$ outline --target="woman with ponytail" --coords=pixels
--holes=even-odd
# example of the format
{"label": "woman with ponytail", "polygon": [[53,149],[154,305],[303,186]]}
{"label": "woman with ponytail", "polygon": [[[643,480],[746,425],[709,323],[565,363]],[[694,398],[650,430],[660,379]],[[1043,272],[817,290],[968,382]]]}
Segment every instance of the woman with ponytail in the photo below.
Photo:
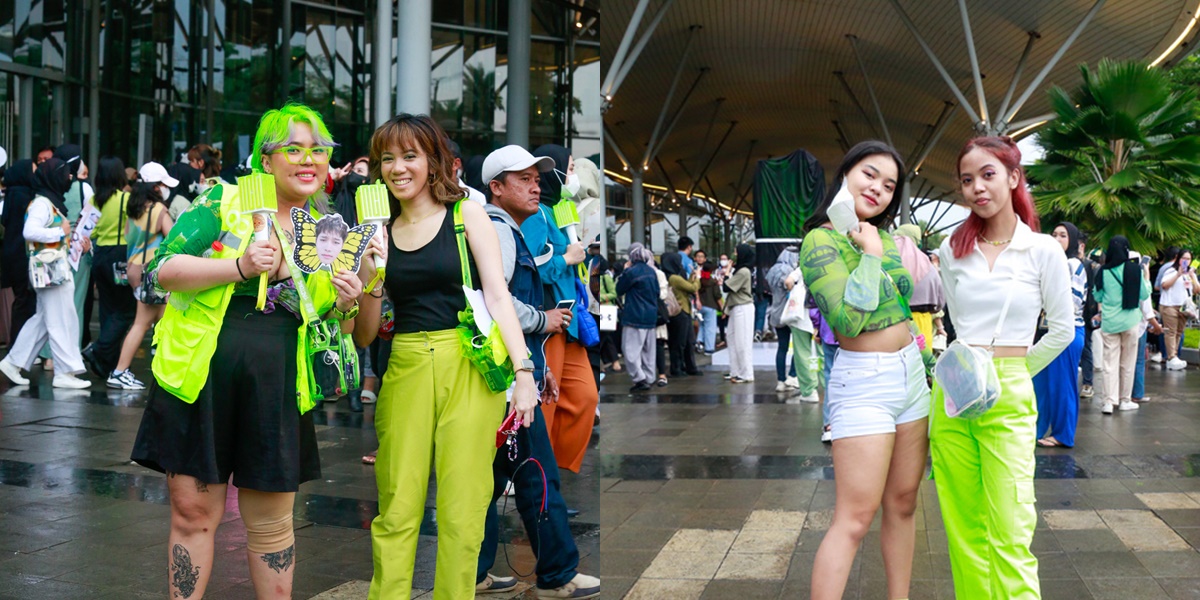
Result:
{"label": "woman with ponytail", "polygon": [[1135,259],[1130,259],[1130,244],[1126,238],[1120,235],[1111,238],[1100,277],[1096,280],[1094,294],[1100,306],[1099,317],[1104,349],[1104,396],[1102,406],[1102,414],[1112,414],[1115,408],[1122,410],[1136,410],[1139,405],[1131,401],[1138,340],[1138,326],[1142,318],[1140,303],[1150,296],[1150,283]]}
{"label": "woman with ponytail", "polygon": [[[1046,368],[1076,337],[1067,262],[1062,245],[1048,235],[1035,233],[1039,225],[1015,143],[1007,137],[981,137],[966,143],[957,162],[960,191],[972,214],[940,248],[942,279],[959,342],[990,350],[1002,393],[988,412],[971,420],[949,417],[944,408],[942,391],[935,385],[930,440],[934,476],[948,541],[956,597],[978,599],[1040,599],[1037,560],[1029,549],[1037,521],[1033,481],[1038,411],[1031,377]],[[1044,310],[1049,333],[1033,344],[1039,316]]]}

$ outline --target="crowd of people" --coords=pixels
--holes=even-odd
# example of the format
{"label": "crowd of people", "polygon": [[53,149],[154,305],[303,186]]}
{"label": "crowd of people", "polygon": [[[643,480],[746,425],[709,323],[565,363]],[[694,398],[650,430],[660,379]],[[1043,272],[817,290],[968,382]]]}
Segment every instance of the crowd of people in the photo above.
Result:
{"label": "crowd of people", "polygon": [[[589,253],[553,208],[600,189],[594,166],[561,146],[503,147],[465,168],[457,147],[429,116],[400,114],[373,132],[368,154],[339,168],[329,166],[336,144],[316,110],[290,103],[262,116],[249,160],[233,171],[221,169],[221,152],[201,143],[168,167],[152,161],[131,172],[117,156],[100,157],[92,178],[77,146],[65,145],[8,166],[4,180],[3,326],[10,345],[0,372],[15,385],[26,385],[38,359],[56,388],[88,389],[87,369],[113,389],[146,390],[147,403],[132,452],[134,462],[166,474],[171,507],[167,570],[173,596],[202,598],[212,572],[216,530],[224,515],[228,484],[236,485],[251,579],[259,598],[290,598],[296,556],[291,516],[298,486],[322,474],[312,409],[348,395],[352,411],[374,396],[378,450],[363,459],[376,467],[380,513],[371,524],[374,568],[370,598],[410,597],[418,538],[433,468],[439,519],[435,598],[513,592],[518,579],[491,575],[500,537],[496,500],[507,491],[514,497],[536,560],[536,595],[541,598],[594,598],[600,594],[600,579],[578,572],[579,557],[561,490],[561,470],[579,473],[596,422],[598,390],[592,359],[597,350],[594,289],[612,291],[612,282],[581,268]],[[296,250],[309,235],[294,225],[297,214],[313,217],[315,239],[326,214],[359,225],[358,188],[376,180],[387,203],[386,227],[371,228],[357,268],[302,270]],[[151,328],[152,379],[144,384],[129,369]],[[98,304],[99,335],[89,340],[91,305]],[[274,189],[274,202],[263,203],[264,189]],[[331,359],[338,369],[329,383]]]}

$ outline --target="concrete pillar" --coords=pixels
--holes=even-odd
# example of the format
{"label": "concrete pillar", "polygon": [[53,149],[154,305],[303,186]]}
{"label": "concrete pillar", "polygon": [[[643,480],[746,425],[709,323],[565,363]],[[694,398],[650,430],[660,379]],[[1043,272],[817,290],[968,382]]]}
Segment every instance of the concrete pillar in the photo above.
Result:
{"label": "concrete pillar", "polygon": [[393,9],[395,4],[394,0],[377,0],[375,20],[375,41],[373,45],[373,74],[372,96],[373,124],[378,128],[392,116],[392,105],[391,64],[394,14]]}
{"label": "concrete pillar", "polygon": [[14,155],[18,157],[26,157],[33,158],[33,124],[34,78],[27,76],[17,76],[20,108],[19,112],[20,116],[18,120],[19,142],[19,152]]}
{"label": "concrete pillar", "polygon": [[432,0],[398,0],[397,52],[396,113],[429,114],[431,103],[432,27]]}
{"label": "concrete pillar", "polygon": [[530,85],[531,47],[531,30],[532,10],[530,0],[509,0],[507,92],[507,110],[506,139],[507,143],[528,147],[529,141]]}
{"label": "concrete pillar", "polygon": [[911,192],[912,188],[911,183],[911,178],[907,178],[905,182],[899,198],[902,202],[900,213],[901,218],[900,221],[901,225],[913,223],[912,204]]}
{"label": "concrete pillar", "polygon": [[88,115],[86,131],[88,143],[85,157],[92,160],[92,172],[97,171],[100,148],[99,137],[99,102],[99,90],[100,86],[99,75],[101,8],[99,0],[92,0],[89,7],[89,13],[90,23],[88,29],[87,38],[89,47],[88,60]]}
{"label": "concrete pillar", "polygon": [[289,99],[291,87],[290,81],[292,64],[291,39],[293,30],[292,11],[292,0],[281,0],[281,35],[280,52],[281,104]]}
{"label": "concrete pillar", "polygon": [[640,170],[636,168],[632,170],[632,189],[631,204],[632,210],[631,221],[631,243],[641,243],[645,244],[645,202],[643,184],[643,174]]}
{"label": "concrete pillar", "polygon": [[[689,224],[689,213],[687,201],[687,198],[681,198],[678,210],[679,226],[679,237],[690,236],[688,222]],[[669,251],[674,249],[668,248]]]}

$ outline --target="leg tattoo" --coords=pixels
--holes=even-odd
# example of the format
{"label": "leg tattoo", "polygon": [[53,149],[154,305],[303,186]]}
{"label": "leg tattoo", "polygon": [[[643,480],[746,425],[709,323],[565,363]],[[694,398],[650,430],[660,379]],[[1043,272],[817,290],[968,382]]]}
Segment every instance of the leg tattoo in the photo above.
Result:
{"label": "leg tattoo", "polygon": [[272,569],[278,573],[288,570],[292,566],[294,559],[294,545],[281,551],[262,555],[261,559]]}
{"label": "leg tattoo", "polygon": [[189,552],[181,544],[175,544],[172,549],[172,585],[175,589],[174,597],[190,598],[195,591],[199,575],[200,567],[193,567]]}
{"label": "leg tattoo", "polygon": [[208,493],[208,485],[205,483],[198,480],[196,482],[196,491],[199,493]]}

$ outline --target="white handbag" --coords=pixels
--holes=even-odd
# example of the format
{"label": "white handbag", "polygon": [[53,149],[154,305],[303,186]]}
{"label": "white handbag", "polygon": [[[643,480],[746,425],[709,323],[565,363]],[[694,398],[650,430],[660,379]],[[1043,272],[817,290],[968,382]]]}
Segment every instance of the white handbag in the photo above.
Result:
{"label": "white handbag", "polygon": [[67,252],[65,247],[46,248],[31,254],[29,258],[29,275],[31,286],[35,289],[42,289],[59,286],[72,280],[72,273],[67,257]]}
{"label": "white handbag", "polygon": [[943,393],[946,416],[971,420],[980,417],[990,409],[999,398],[1001,390],[993,359],[995,341],[1001,331],[1011,304],[1014,286],[1010,286],[988,349],[971,346],[957,339],[949,345],[936,362],[933,375]]}

